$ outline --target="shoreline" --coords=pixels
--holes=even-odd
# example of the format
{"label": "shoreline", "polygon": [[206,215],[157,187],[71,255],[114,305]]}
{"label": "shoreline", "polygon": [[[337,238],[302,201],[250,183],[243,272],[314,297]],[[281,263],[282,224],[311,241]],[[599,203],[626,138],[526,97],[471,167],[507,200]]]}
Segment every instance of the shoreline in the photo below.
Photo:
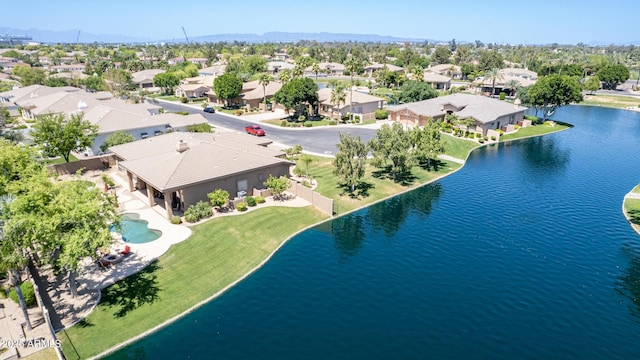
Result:
{"label": "shoreline", "polygon": [[[639,199],[640,201],[640,193],[634,193],[632,188],[632,190],[626,194],[625,195],[623,199],[622,206],[622,213],[632,229],[639,235],[640,235],[640,225],[633,223],[626,209],[625,205],[627,200],[630,199]],[[637,194],[633,196],[629,196],[632,194]]]}
{"label": "shoreline", "polygon": [[571,127],[547,133],[536,135],[531,135],[520,138],[512,139],[486,144],[480,144],[468,151],[460,167],[448,173],[439,176],[426,182],[411,187],[397,193],[392,194],[378,200],[345,212],[335,216],[329,217],[322,221],[308,225],[283,239],[279,245],[255,267],[251,269],[246,273],[212,295],[193,305],[184,311],[141,333],[102,352],[91,357],[88,359],[99,359],[114,353],[146,337],[179,320],[222,295],[227,291],[244,280],[264,266],[281,248],[293,238],[304,231],[319,225],[342,217],[395,197],[420,188],[440,180],[455,173],[464,168],[469,157],[474,150],[487,146],[494,146],[497,144],[511,142],[523,139],[547,135],[570,129]]}

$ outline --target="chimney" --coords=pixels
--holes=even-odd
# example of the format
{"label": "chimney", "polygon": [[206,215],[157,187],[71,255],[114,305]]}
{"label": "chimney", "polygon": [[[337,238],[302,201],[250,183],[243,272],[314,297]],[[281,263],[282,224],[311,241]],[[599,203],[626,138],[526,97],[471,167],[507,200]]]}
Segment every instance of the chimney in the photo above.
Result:
{"label": "chimney", "polygon": [[182,153],[189,149],[189,147],[187,143],[186,143],[181,139],[180,139],[176,146],[176,151],[180,153]]}

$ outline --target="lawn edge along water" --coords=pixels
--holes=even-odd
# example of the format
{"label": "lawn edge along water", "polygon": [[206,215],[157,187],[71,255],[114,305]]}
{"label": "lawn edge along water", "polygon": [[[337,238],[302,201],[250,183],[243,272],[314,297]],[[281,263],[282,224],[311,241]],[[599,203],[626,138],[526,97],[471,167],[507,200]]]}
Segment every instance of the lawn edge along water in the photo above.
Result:
{"label": "lawn edge along water", "polygon": [[[285,238],[278,242],[274,248],[255,266],[248,271],[221,288],[211,295],[205,298],[200,300],[179,313],[166,319],[137,335],[104,350],[101,348],[93,348],[90,354],[78,354],[75,350],[75,346],[70,340],[68,332],[71,332],[71,337],[75,337],[73,333],[79,324],[58,333],[63,345],[64,352],[68,359],[73,359],[77,358],[76,354],[80,356],[88,355],[92,358],[98,358],[106,356],[115,352],[169,325],[215,299],[231,288],[245,279],[265,265],[273,256],[280,249],[291,239],[295,236],[307,230],[320,224],[363,209],[370,206],[419,188],[432,183],[457,172],[464,167],[464,163],[457,168],[445,173],[439,175],[422,183],[419,183],[409,186],[405,189],[374,201],[365,203],[353,209],[348,210],[333,217],[328,217],[305,225],[301,228],[289,234],[282,234]],[[541,136],[568,129],[571,126],[564,128],[560,128],[555,131],[508,140],[507,141],[517,140],[530,137]],[[486,146],[495,146],[496,142],[491,144],[479,144],[468,151],[464,160],[465,163],[473,150]],[[100,329],[102,335],[110,333],[109,329]],[[254,212],[260,214],[270,208],[264,208]],[[171,248],[168,253],[162,256],[159,260],[171,254]],[[316,216],[322,218],[316,209]],[[223,219],[221,218],[212,218],[211,220]],[[185,242],[189,242],[188,238]]]}

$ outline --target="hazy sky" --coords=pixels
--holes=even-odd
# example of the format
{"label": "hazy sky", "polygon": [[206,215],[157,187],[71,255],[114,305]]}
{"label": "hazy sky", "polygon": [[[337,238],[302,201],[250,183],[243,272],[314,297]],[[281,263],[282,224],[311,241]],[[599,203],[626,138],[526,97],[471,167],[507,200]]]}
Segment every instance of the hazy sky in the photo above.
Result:
{"label": "hazy sky", "polygon": [[32,0],[28,2],[10,1],[1,6],[0,27],[62,31],[75,29],[92,34],[118,34],[151,39],[181,39],[183,25],[189,37],[227,33],[248,33],[261,34],[272,31],[297,32],[320,32],[373,34],[424,39],[491,42],[521,44],[559,43],[569,44],[598,42],[624,44],[640,41],[640,31],[637,27],[640,11],[640,1],[634,0],[581,1],[571,0],[504,1],[500,0],[388,0],[384,1],[322,0],[317,1],[293,0],[186,1],[110,0],[105,1],[71,0],[51,1]]}

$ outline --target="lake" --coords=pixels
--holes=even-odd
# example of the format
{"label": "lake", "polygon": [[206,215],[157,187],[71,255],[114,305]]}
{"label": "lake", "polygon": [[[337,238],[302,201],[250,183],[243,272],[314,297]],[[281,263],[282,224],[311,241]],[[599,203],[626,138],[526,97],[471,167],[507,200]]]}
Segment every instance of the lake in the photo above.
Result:
{"label": "lake", "polygon": [[640,181],[640,113],[596,107],[571,106],[560,109],[553,118],[575,124],[574,128],[555,134],[475,150],[462,170],[440,181],[308,230],[289,241],[264,267],[214,301],[160,331],[112,355],[112,359],[206,358],[229,359],[632,359],[640,354],[640,305],[635,301],[640,295],[640,237],[630,228],[621,211],[623,196]]}

